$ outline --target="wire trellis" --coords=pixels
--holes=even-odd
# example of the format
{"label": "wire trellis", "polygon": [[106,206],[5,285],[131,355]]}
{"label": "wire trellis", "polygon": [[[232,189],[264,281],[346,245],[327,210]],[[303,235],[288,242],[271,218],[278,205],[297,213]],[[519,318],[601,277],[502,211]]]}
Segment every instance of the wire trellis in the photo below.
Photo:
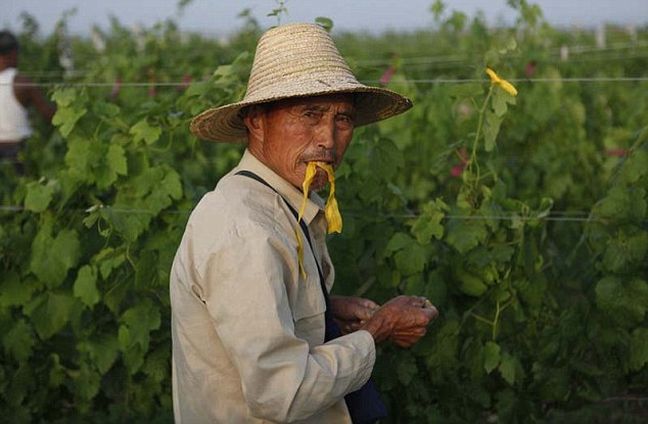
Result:
{"label": "wire trellis", "polygon": [[[36,87],[53,87],[57,86],[72,87],[113,87],[117,85],[122,87],[189,87],[190,84],[186,81],[158,82],[154,81],[140,82],[124,82],[120,81],[106,82],[74,82],[59,81],[55,82],[8,83],[0,83],[0,86],[5,85]],[[601,83],[614,82],[618,83],[639,82],[643,82],[648,81],[648,76],[638,76],[634,77],[576,77],[554,78],[515,78],[507,79],[508,81],[518,83],[522,82],[535,83]],[[437,78],[435,79],[409,79],[392,81],[390,84],[451,84],[484,83],[491,82],[487,79],[473,78],[462,79],[444,78]],[[381,80],[361,80],[362,83],[376,84],[381,83]],[[202,83],[209,82],[209,80],[199,80],[198,83]]]}
{"label": "wire trellis", "polygon": [[[610,219],[593,216],[587,211],[552,211],[544,216],[522,215],[515,214],[483,215],[474,215],[446,214],[443,219],[450,220],[477,220],[500,221],[542,221],[565,222],[609,222]],[[89,213],[104,208],[116,213],[131,214],[150,214],[155,215],[159,214],[182,215],[187,215],[191,213],[193,209],[179,210],[164,210],[159,212],[147,209],[127,208],[120,208],[100,205],[84,209],[66,209],[66,211]],[[371,213],[371,216],[384,219],[416,219],[421,215],[414,213],[392,214]],[[31,213],[25,207],[18,205],[0,205],[0,212],[9,213]],[[362,216],[366,214],[366,211],[362,211],[348,210],[343,213],[349,216]]]}

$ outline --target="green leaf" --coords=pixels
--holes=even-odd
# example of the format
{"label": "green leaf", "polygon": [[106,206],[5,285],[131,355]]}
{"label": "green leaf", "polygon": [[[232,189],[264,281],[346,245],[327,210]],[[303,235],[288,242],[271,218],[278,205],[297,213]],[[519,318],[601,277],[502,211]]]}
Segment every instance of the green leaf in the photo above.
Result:
{"label": "green leaf", "polygon": [[636,183],[642,177],[648,173],[648,153],[644,150],[637,150],[629,157],[623,165],[621,172],[621,178],[626,184],[631,185]]}
{"label": "green leaf", "polygon": [[72,88],[60,88],[56,90],[52,95],[52,99],[57,103],[58,107],[66,107],[71,105],[78,97],[78,93],[76,89]]}
{"label": "green leaf", "polygon": [[637,328],[632,333],[632,337],[630,341],[630,348],[629,369],[633,371],[640,371],[648,362],[648,328]]}
{"label": "green leaf", "polygon": [[79,271],[73,289],[74,296],[80,299],[86,305],[91,308],[100,300],[100,294],[96,286],[96,280],[97,278],[95,268],[85,264]]}
{"label": "green leaf", "polygon": [[112,248],[106,248],[102,250],[93,258],[93,262],[97,264],[101,276],[105,281],[109,277],[113,270],[119,267],[126,259],[124,252],[119,252]]}
{"label": "green leaf", "polygon": [[79,371],[74,380],[74,385],[73,385],[75,393],[80,399],[87,401],[92,400],[99,392],[101,381],[101,375],[89,366],[85,364],[82,364]]}
{"label": "green leaf", "polygon": [[[139,344],[144,352],[148,350],[150,335],[150,331],[159,328],[161,321],[160,312],[151,301],[148,299],[138,305],[131,308],[126,311],[122,315],[120,320],[122,324],[119,333],[119,339],[122,349],[126,349],[135,344]],[[122,328],[125,328],[124,334],[122,336]]]}
{"label": "green leaf", "polygon": [[316,23],[323,27],[327,32],[331,32],[331,31],[333,27],[333,21],[329,18],[321,16],[315,18],[315,23]]}
{"label": "green leaf", "polygon": [[443,237],[444,229],[441,222],[445,216],[445,213],[448,209],[447,205],[439,199],[437,199],[433,202],[431,202],[423,206],[423,210],[421,214],[417,219],[412,227],[412,233],[420,244],[426,244],[430,242],[433,236],[438,240]]}
{"label": "green leaf", "polygon": [[442,370],[451,370],[458,362],[459,326],[459,322],[455,320],[449,320],[437,331],[433,332],[422,339],[414,348],[416,354],[424,355],[428,370],[431,376],[442,377]]}
{"label": "green leaf", "polygon": [[123,354],[124,362],[130,373],[138,372],[144,362],[144,357],[149,348],[150,336],[151,331],[159,328],[161,322],[160,311],[155,307],[151,301],[148,299],[136,306],[129,309],[122,315],[120,320],[121,324],[118,333],[118,341]]}
{"label": "green leaf", "polygon": [[34,292],[38,287],[35,281],[31,282],[28,280],[22,281],[19,275],[13,271],[5,271],[0,282],[0,308],[7,308],[11,306],[26,305],[31,298]]}
{"label": "green leaf", "polygon": [[484,368],[487,373],[489,373],[495,369],[500,363],[500,347],[496,342],[488,341],[484,346],[483,352],[484,356]]}
{"label": "green leaf", "polygon": [[48,387],[53,388],[57,388],[61,386],[64,382],[66,378],[66,370],[60,363],[60,356],[55,353],[50,354],[50,359],[52,363],[51,367],[49,371],[48,380]]}
{"label": "green leaf", "polygon": [[182,196],[182,184],[181,179],[178,173],[174,170],[170,168],[166,168],[166,173],[165,171],[164,177],[160,183],[160,191],[162,195],[167,196],[172,199],[180,199]]}
{"label": "green leaf", "polygon": [[188,97],[195,96],[201,96],[209,92],[211,88],[211,83],[204,81],[197,81],[192,83],[187,89],[184,94],[184,95]]}
{"label": "green leaf", "polygon": [[99,188],[106,188],[112,185],[117,179],[119,175],[127,175],[127,163],[124,149],[119,145],[115,144],[111,144],[107,151],[104,161],[102,161],[101,166],[98,167],[96,171],[96,180]]}
{"label": "green leaf", "polygon": [[644,280],[637,278],[624,281],[618,277],[609,276],[600,280],[597,284],[595,289],[596,295],[596,300],[598,307],[605,311],[613,320],[623,324],[630,325],[638,323],[642,321],[648,306],[648,285]]}
{"label": "green leaf", "polygon": [[413,377],[417,374],[418,370],[416,363],[415,357],[405,351],[403,354],[399,356],[399,360],[396,366],[396,371],[398,376],[398,380],[405,386],[409,385]]}
{"label": "green leaf", "polygon": [[480,243],[484,242],[488,234],[485,221],[481,219],[477,215],[476,219],[470,219],[460,220],[451,218],[446,226],[446,242],[460,253],[466,253],[475,247]]}
{"label": "green leaf", "polygon": [[371,164],[373,176],[377,177],[381,181],[388,181],[392,180],[402,166],[404,161],[403,154],[391,139],[381,138],[372,146],[366,154],[366,158]]}
{"label": "green leaf", "polygon": [[45,210],[48,206],[52,199],[54,191],[54,187],[50,184],[44,185],[36,181],[26,184],[27,192],[24,205],[26,209],[37,213]]}
{"label": "green leaf", "polygon": [[628,188],[621,186],[615,186],[608,191],[607,196],[597,203],[593,209],[594,217],[601,218],[609,218],[615,220],[628,220],[637,221],[645,218],[647,209],[646,192],[643,188]]}
{"label": "green leaf", "polygon": [[162,384],[168,377],[169,379],[170,367],[167,366],[170,362],[170,349],[168,349],[164,346],[153,351],[148,354],[142,371],[148,375],[151,381],[158,385]]}
{"label": "green leaf", "polygon": [[52,118],[52,124],[59,127],[59,131],[63,137],[68,137],[71,132],[75,127],[79,119],[85,115],[88,109],[84,108],[78,109],[78,110],[71,107],[60,107]]}
{"label": "green leaf", "polygon": [[92,168],[101,157],[100,152],[101,147],[98,143],[94,143],[90,140],[72,135],[68,140],[68,150],[65,156],[65,162],[68,167],[70,175],[77,180],[83,182],[95,182],[93,169]]}
{"label": "green leaf", "polygon": [[87,352],[101,374],[105,374],[110,369],[117,359],[119,350],[119,343],[116,335],[112,334],[103,334],[93,338],[90,340],[80,343],[78,349],[81,351]]}
{"label": "green leaf", "polygon": [[513,385],[515,381],[516,375],[516,359],[508,353],[504,352],[501,356],[501,360],[500,364],[498,368],[500,373],[504,379],[509,385]]}
{"label": "green leaf", "polygon": [[25,362],[31,355],[33,348],[36,343],[33,332],[30,325],[23,319],[18,319],[12,327],[3,337],[3,344],[5,351],[8,355],[12,356],[19,362]]}
{"label": "green leaf", "polygon": [[120,114],[120,109],[117,105],[103,101],[100,101],[93,104],[93,112],[97,115],[102,116],[106,118],[113,118]]}
{"label": "green leaf", "polygon": [[149,124],[146,118],[144,118],[131,127],[129,133],[134,136],[133,138],[136,143],[142,140],[148,145],[152,144],[159,139],[162,132],[161,128],[152,126]]}
{"label": "green leaf", "polygon": [[605,269],[615,273],[633,271],[633,265],[637,265],[641,266],[645,260],[648,249],[648,232],[637,232],[633,234],[626,234],[622,232],[611,238],[610,238],[606,247],[602,262]]}
{"label": "green leaf", "polygon": [[414,241],[405,247],[394,255],[394,259],[398,270],[402,272],[403,275],[408,276],[423,271],[424,268],[427,261],[427,252],[425,248]]}
{"label": "green leaf", "polygon": [[405,233],[397,232],[391,237],[385,248],[386,254],[391,254],[398,251],[403,249],[412,244],[416,242],[412,237]]}
{"label": "green leaf", "polygon": [[50,293],[46,293],[40,300],[30,315],[37,333],[41,339],[45,340],[49,338],[60,331],[69,321],[72,308],[75,302],[72,297],[64,294]]}
{"label": "green leaf", "polygon": [[69,269],[76,265],[80,252],[80,245],[76,231],[68,229],[63,230],[54,237],[52,237],[52,221],[48,219],[43,223],[32,244],[32,254],[30,264],[30,270],[42,281],[51,287],[55,287],[61,284],[67,275]]}
{"label": "green leaf", "polygon": [[455,267],[454,273],[456,277],[459,282],[459,289],[464,293],[471,296],[478,297],[482,295],[488,288],[481,278],[459,267]]}
{"label": "green leaf", "polygon": [[516,98],[504,90],[502,89],[495,89],[493,92],[492,103],[492,107],[496,117],[501,119],[506,113],[508,108],[507,104],[516,104]]}
{"label": "green leaf", "polygon": [[502,119],[495,114],[488,112],[486,112],[485,116],[484,135],[485,150],[489,152],[493,150],[496,144],[496,139],[499,132]]}

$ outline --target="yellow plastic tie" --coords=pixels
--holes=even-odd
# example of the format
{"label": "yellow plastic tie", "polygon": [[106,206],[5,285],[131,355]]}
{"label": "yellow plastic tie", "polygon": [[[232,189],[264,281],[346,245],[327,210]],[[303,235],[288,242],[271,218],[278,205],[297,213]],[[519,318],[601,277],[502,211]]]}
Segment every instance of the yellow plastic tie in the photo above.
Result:
{"label": "yellow plastic tie", "polygon": [[487,67],[485,71],[490,78],[492,84],[500,86],[501,88],[512,96],[517,96],[518,92],[516,88],[512,84],[506,80],[500,77],[496,72],[491,69]]}
{"label": "yellow plastic tie", "polygon": [[337,201],[335,197],[335,177],[333,168],[329,163],[313,161],[308,163],[305,174],[304,180],[302,185],[303,191],[303,199],[298,214],[298,227],[294,229],[298,247],[298,260],[300,272],[303,278],[307,278],[303,262],[303,243],[299,229],[299,223],[301,222],[307,202],[311,185],[316,174],[316,167],[322,168],[327,174],[330,187],[329,195],[325,205],[325,217],[327,221],[327,231],[329,234],[335,232],[340,233],[342,230],[342,220]]}

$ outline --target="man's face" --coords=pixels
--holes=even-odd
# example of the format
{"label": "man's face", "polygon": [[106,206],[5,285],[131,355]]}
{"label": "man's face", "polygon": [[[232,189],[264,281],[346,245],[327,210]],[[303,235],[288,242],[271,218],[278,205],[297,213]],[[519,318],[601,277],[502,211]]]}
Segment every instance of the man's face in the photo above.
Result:
{"label": "man's face", "polygon": [[[254,155],[280,176],[295,186],[301,188],[308,162],[313,161],[325,162],[337,167],[340,163],[352,137],[354,126],[354,118],[355,112],[351,95],[328,95],[314,97],[291,99],[275,103],[265,109],[258,118],[262,120],[261,135],[262,141],[250,139],[250,149]],[[326,172],[317,167],[317,173],[311,186],[312,190],[320,190],[326,185],[327,179]]]}

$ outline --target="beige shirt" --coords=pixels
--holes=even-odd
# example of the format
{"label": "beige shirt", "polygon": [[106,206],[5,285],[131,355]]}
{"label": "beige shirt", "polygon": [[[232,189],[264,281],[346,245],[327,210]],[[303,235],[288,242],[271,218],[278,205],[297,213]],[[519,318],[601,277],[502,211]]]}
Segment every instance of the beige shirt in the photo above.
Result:
{"label": "beige shirt", "polygon": [[[325,303],[313,254],[304,238],[304,265],[307,276],[303,279],[299,272],[294,217],[281,197],[265,185],[248,177],[233,174],[244,169],[254,172],[270,184],[298,211],[302,193],[246,151],[238,167],[222,178],[215,189],[204,196],[191,215],[172,267],[170,289],[172,312],[174,414],[177,423],[249,423],[272,422],[349,423],[350,419],[343,396],[357,390],[369,379],[375,360],[375,346],[371,334],[361,330],[324,343],[325,322],[324,317]],[[333,284],[334,272],[325,242],[326,225],[321,199],[313,193],[307,204],[304,217],[329,290]]]}

